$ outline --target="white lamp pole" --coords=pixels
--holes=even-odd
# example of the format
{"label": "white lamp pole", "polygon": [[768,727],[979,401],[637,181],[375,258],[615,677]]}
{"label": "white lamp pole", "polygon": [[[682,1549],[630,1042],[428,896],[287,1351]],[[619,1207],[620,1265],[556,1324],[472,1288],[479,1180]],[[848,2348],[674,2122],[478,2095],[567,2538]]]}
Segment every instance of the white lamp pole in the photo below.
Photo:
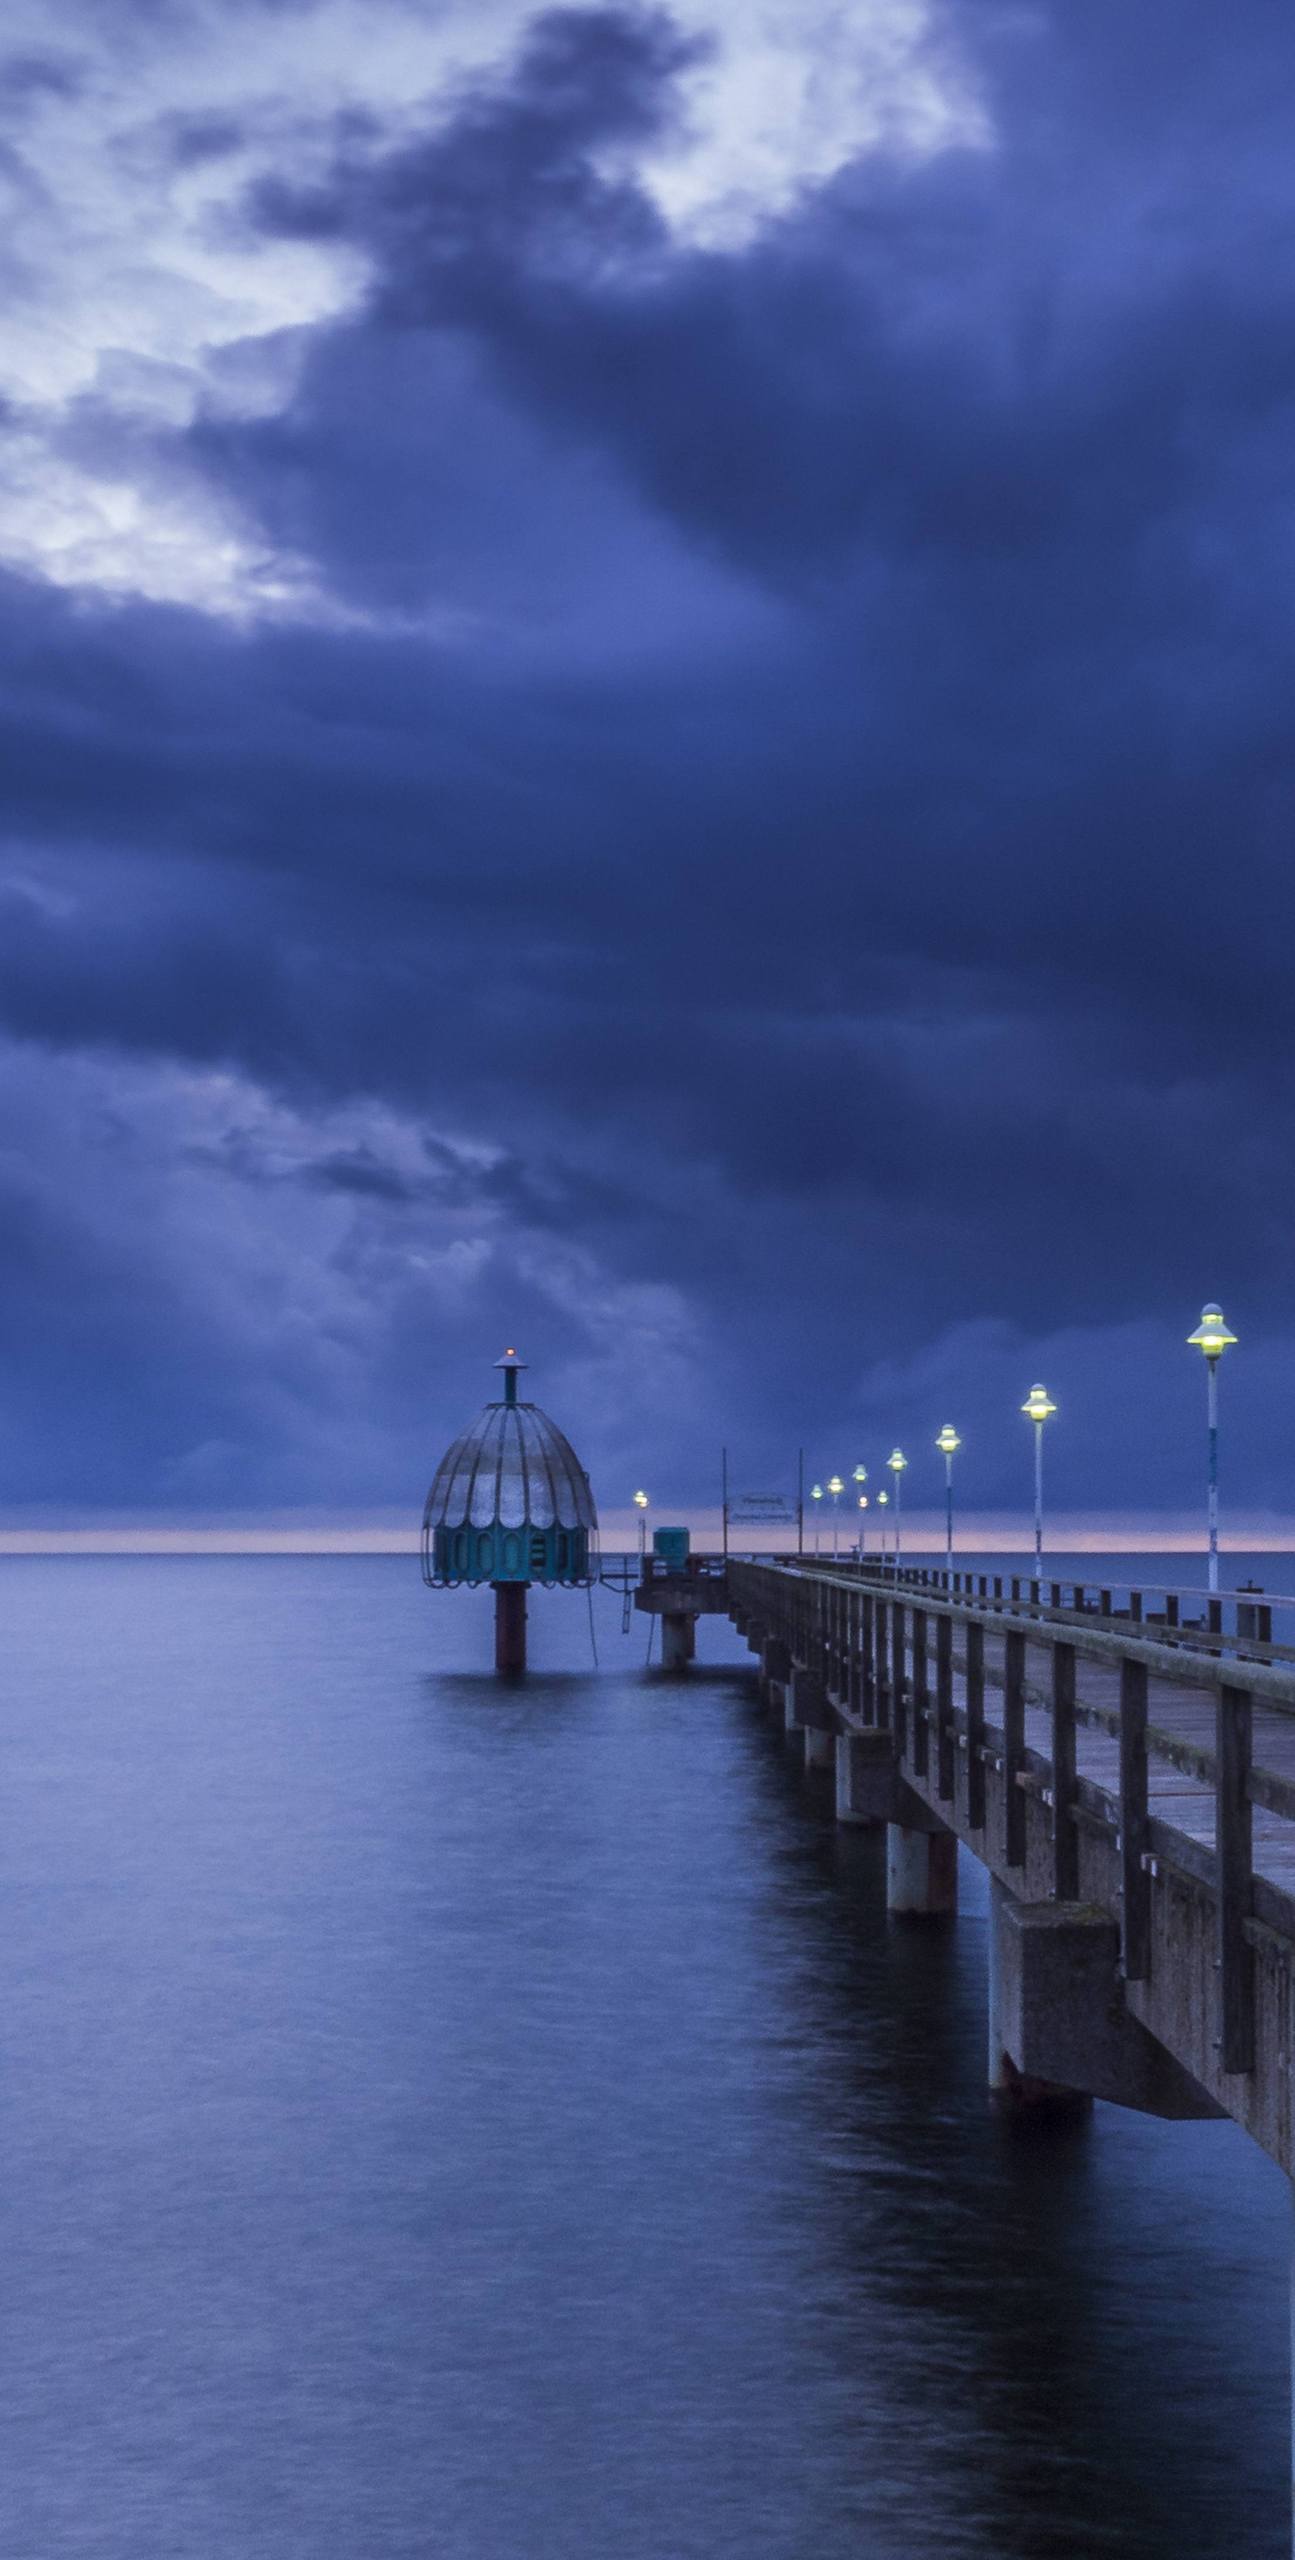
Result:
{"label": "white lamp pole", "polygon": [[868,1505],[868,1496],[862,1492],[858,1497],[859,1519],[858,1552],[859,1563],[863,1562],[865,1551],[865,1516]]}
{"label": "white lamp pole", "polygon": [[1189,1344],[1202,1350],[1206,1361],[1207,1377],[1207,1438],[1208,1589],[1212,1595],[1218,1591],[1218,1439],[1217,1372],[1221,1354],[1238,1339],[1227,1327],[1220,1307],[1212,1302],[1204,1307],[1199,1325],[1188,1338]]}
{"label": "white lamp pole", "polygon": [[819,1551],[819,1537],[820,1507],[823,1496],[823,1488],[821,1484],[816,1483],[811,1486],[811,1499],[814,1505],[814,1552],[816,1556]]}
{"label": "white lamp pole", "polygon": [[951,1424],[946,1424],[939,1434],[936,1445],[945,1458],[946,1472],[946,1572],[952,1572],[953,1540],[953,1458],[961,1444],[958,1434]]}
{"label": "white lamp pole", "polygon": [[1035,1519],[1034,1523],[1035,1579],[1041,1578],[1043,1547],[1043,1424],[1057,1409],[1042,1384],[1034,1384],[1021,1410],[1035,1425]]}
{"label": "white lamp pole", "polygon": [[894,1555],[897,1568],[899,1564],[901,1536],[901,1487],[902,1473],[908,1463],[901,1449],[896,1445],[886,1462],[893,1475],[895,1512],[894,1525]]}
{"label": "white lamp pole", "polygon": [[641,1563],[645,1557],[646,1547],[646,1516],[650,1498],[644,1490],[637,1490],[633,1496],[633,1501],[638,1513],[638,1544]]}
{"label": "white lamp pole", "polygon": [[[879,1543],[883,1564],[887,1556],[886,1520],[883,1515],[880,1526]],[[889,1496],[883,1487],[876,1496],[877,1505],[884,1515],[889,1501]]]}
{"label": "white lamp pole", "polygon": [[838,1473],[828,1479],[827,1490],[833,1501],[833,1534],[832,1549],[833,1559],[836,1560],[838,1553],[839,1515],[839,1503],[841,1495],[845,1489],[843,1480]]}

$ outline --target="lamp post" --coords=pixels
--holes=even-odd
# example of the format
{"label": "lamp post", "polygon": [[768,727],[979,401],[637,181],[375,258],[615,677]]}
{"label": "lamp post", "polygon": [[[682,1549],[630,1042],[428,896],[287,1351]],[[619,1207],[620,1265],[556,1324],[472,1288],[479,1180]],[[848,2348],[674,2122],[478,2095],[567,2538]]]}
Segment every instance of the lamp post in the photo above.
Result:
{"label": "lamp post", "polygon": [[868,1496],[861,1492],[858,1498],[859,1517],[858,1551],[858,1561],[862,1564],[865,1551],[865,1516],[868,1505]]}
{"label": "lamp post", "polygon": [[633,1496],[633,1501],[638,1513],[638,1545],[641,1565],[645,1557],[646,1549],[646,1515],[650,1500],[645,1490],[637,1490]]}
{"label": "lamp post", "polygon": [[896,1567],[899,1563],[901,1531],[901,1487],[902,1473],[908,1463],[901,1449],[896,1445],[886,1462],[893,1475],[895,1515],[894,1522],[894,1554]]}
{"label": "lamp post", "polygon": [[1041,1578],[1043,1545],[1042,1532],[1043,1506],[1043,1426],[1046,1419],[1058,1409],[1049,1397],[1045,1386],[1035,1383],[1021,1409],[1033,1422],[1035,1429],[1035,1505],[1034,1538],[1036,1579]]}
{"label": "lamp post", "polygon": [[951,1573],[953,1549],[953,1458],[962,1443],[952,1424],[945,1424],[937,1438],[936,1447],[945,1457],[946,1475],[946,1571]]}
{"label": "lamp post", "polygon": [[1217,1375],[1219,1360],[1225,1348],[1235,1343],[1237,1338],[1227,1327],[1220,1307],[1214,1302],[1203,1307],[1200,1324],[1188,1338],[1189,1345],[1200,1348],[1206,1360],[1207,1381],[1208,1488],[1207,1501],[1208,1537],[1208,1590],[1212,1594],[1218,1591],[1218,1466]]}
{"label": "lamp post", "polygon": [[839,1505],[840,1497],[844,1490],[844,1482],[838,1473],[829,1478],[826,1489],[833,1501],[833,1538],[832,1547],[833,1559],[837,1559],[838,1547]]}
{"label": "lamp post", "polygon": [[816,1556],[819,1551],[819,1535],[820,1507],[823,1496],[823,1486],[816,1482],[811,1488],[811,1499],[815,1507],[813,1515],[814,1523],[814,1552]]}
{"label": "lamp post", "polygon": [[[886,1533],[886,1522],[884,1516],[880,1525],[879,1541],[882,1560],[884,1564],[887,1554]],[[889,1502],[889,1497],[884,1488],[877,1493],[876,1500],[877,1504],[884,1514]]]}

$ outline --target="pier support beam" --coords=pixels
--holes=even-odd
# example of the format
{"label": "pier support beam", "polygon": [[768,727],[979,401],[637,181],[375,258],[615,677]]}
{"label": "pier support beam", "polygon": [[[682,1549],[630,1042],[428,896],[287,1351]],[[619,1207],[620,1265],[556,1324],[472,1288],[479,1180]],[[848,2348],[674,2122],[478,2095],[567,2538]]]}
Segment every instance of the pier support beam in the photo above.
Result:
{"label": "pier support beam", "polygon": [[836,1817],[839,1822],[861,1827],[875,1827],[888,1820],[894,1797],[894,1754],[890,1736],[878,1730],[837,1734],[835,1742],[836,1792]]}
{"label": "pier support beam", "polygon": [[1076,2087],[1050,2079],[1026,2068],[1022,2059],[1030,2042],[1022,1992],[1018,1923],[1022,1909],[999,1881],[991,1877],[988,1938],[988,2085],[992,2103],[1002,2114],[1021,2121],[1075,2119],[1091,2110],[1092,2098]]}
{"label": "pier support beam", "polygon": [[793,1665],[785,1690],[785,1722],[787,1730],[831,1728],[833,1721],[823,1685],[813,1672],[800,1665]]}
{"label": "pier support beam", "polygon": [[1129,2011],[1119,1970],[1119,1925],[1105,1907],[1064,1900],[1020,1904],[995,1879],[990,1885],[990,2086],[994,2096],[1012,2112],[1050,2114],[1082,2112],[1097,2098],[1171,2120],[1216,2118],[1225,2112]]}
{"label": "pier support beam", "polygon": [[791,1672],[790,1651],[781,1639],[770,1636],[764,1639],[761,1647],[760,1694],[764,1704],[773,1705],[773,1690],[777,1690],[780,1707]]}
{"label": "pier support beam", "polygon": [[496,1583],[495,1588],[495,1667],[498,1674],[514,1675],[524,1673],[527,1666],[527,1586],[520,1583]]}
{"label": "pier support beam", "polygon": [[662,1667],[667,1670],[685,1670],[695,1654],[695,1617],[690,1613],[668,1613],[663,1615],[661,1622],[662,1634]]}
{"label": "pier support beam", "polygon": [[832,1730],[822,1727],[806,1726],[804,1736],[805,1768],[835,1769],[836,1737]]}
{"label": "pier support beam", "polygon": [[892,1915],[915,1918],[948,1918],[957,1913],[957,1839],[949,1830],[913,1830],[892,1822],[887,1825],[887,1909]]}

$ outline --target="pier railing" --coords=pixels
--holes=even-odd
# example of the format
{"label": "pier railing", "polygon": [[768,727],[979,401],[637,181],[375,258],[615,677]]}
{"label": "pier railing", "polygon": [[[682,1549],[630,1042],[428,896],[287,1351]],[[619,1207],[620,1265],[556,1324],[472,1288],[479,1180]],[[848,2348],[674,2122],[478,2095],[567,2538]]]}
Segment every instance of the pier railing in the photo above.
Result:
{"label": "pier railing", "polygon": [[[1064,1617],[1115,1628],[1138,1626],[1168,1645],[1195,1645],[1218,1654],[1242,1645],[1259,1657],[1295,1661],[1295,1598],[1272,1594],[1253,1584],[1215,1594],[1187,1587],[1082,1579],[995,1574],[985,1571],[899,1564],[887,1561],[802,1555],[785,1561],[803,1572],[841,1575],[916,1593],[926,1592],[1001,1615],[1042,1620]],[[1290,1634],[1290,1642],[1274,1642],[1274,1613]]]}

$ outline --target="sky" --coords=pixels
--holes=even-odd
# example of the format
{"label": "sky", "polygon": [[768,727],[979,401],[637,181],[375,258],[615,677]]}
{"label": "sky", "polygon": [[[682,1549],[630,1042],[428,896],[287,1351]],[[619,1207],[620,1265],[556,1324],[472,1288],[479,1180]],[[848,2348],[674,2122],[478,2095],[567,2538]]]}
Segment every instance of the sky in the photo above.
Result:
{"label": "sky", "polygon": [[1214,1296],[1241,1337],[1223,1372],[1225,1516],[1286,1520],[1295,1343],[1290,1266],[1295,266],[1290,20],[1268,0],[801,0],[539,7],[506,0],[9,0],[0,91],[0,772],[0,1522],[403,1517],[517,1341],[532,1393],[570,1432],[610,1513],[640,1481],[676,1506],[713,1501],[722,1442],[740,1493],[909,1451],[912,1503],[939,1499],[938,1428],[955,1422],[966,1501],[1006,1516],[1029,1505],[1028,1386],[1050,1386],[1049,1498],[1088,1516],[1194,1516],[1203,1476],[1204,1378],[1184,1338]]}

